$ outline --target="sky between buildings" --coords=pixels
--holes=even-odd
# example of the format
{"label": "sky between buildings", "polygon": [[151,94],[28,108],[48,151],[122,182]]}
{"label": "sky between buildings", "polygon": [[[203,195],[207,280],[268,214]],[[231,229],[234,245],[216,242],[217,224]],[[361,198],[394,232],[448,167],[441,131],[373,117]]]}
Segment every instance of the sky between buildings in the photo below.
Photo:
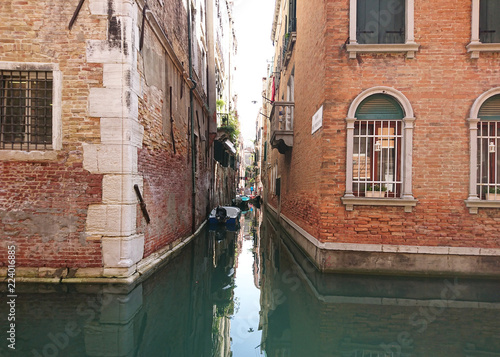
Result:
{"label": "sky between buildings", "polygon": [[[235,31],[238,43],[236,63],[237,69],[235,77],[235,91],[238,95],[237,109],[238,109],[241,131],[246,145],[251,141],[255,140],[255,121],[262,103],[261,93],[262,89],[262,78],[267,76],[267,66],[273,55],[273,47],[271,39],[271,33],[275,4],[275,0],[234,0],[234,6],[233,11]],[[257,101],[256,105],[251,101]]]}

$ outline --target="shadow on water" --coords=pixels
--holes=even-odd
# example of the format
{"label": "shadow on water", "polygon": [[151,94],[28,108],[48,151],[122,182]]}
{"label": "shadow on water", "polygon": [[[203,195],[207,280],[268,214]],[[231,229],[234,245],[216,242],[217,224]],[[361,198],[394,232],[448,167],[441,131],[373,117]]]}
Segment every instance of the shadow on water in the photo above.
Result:
{"label": "shadow on water", "polygon": [[[0,356],[107,356],[111,357],[164,356],[186,357],[205,356],[331,356],[352,357],[441,356],[487,357],[500,356],[500,282],[496,280],[477,280],[449,278],[413,278],[324,274],[319,273],[276,224],[259,211],[254,209],[243,214],[241,229],[235,233],[225,230],[204,230],[174,258],[150,277],[135,286],[71,285],[18,285],[16,309],[16,351],[8,350],[6,339],[0,345]],[[0,309],[2,331],[7,331],[7,305],[3,303]]]}

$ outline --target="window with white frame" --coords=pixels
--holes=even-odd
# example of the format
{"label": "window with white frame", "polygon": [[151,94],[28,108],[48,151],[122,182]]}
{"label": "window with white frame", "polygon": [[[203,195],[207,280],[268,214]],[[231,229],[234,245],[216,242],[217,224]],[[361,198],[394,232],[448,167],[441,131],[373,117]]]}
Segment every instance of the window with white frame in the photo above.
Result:
{"label": "window with white frame", "polygon": [[357,53],[372,52],[406,52],[408,58],[413,58],[419,46],[414,42],[414,0],[350,0],[350,19],[349,42],[346,47],[348,53],[351,58],[356,58]]}
{"label": "window with white frame", "polygon": [[500,141],[500,95],[496,95],[486,100],[479,110],[479,118],[477,134],[477,162],[478,166],[477,181],[477,193],[480,199],[487,200],[500,201],[500,164],[498,148]]}
{"label": "window with white frame", "polygon": [[479,58],[480,52],[500,52],[500,21],[497,20],[500,18],[500,0],[472,0],[471,42],[467,46],[467,51],[471,54],[471,58]]}
{"label": "window with white frame", "polygon": [[470,213],[477,214],[479,208],[500,208],[500,158],[498,145],[500,144],[500,86],[489,90],[478,97],[472,106],[468,120],[470,137],[470,168],[469,195],[467,200],[465,200],[466,205],[469,209]]}
{"label": "window with white frame", "polygon": [[389,96],[381,94],[377,94],[367,98],[361,103],[356,112],[356,121],[354,125],[353,170],[353,194],[357,197],[401,197],[401,156],[403,111],[397,102]]}
{"label": "window with white frame", "polygon": [[411,212],[412,207],[416,205],[416,201],[413,197],[411,190],[412,184],[411,170],[412,164],[412,142],[414,117],[412,109],[406,97],[399,92],[389,87],[375,87],[360,94],[352,103],[348,113],[347,124],[346,190],[342,200],[348,210],[352,210],[354,205],[371,205],[404,206],[406,212]]}

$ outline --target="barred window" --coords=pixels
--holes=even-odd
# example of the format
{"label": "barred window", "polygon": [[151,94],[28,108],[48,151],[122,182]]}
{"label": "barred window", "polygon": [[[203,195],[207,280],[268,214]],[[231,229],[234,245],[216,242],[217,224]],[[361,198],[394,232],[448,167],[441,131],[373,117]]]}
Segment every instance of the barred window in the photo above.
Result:
{"label": "barred window", "polygon": [[52,148],[52,101],[53,75],[51,71],[32,71],[0,70],[0,149],[13,150],[40,150]]}
{"label": "barred window", "polygon": [[477,193],[480,198],[484,200],[489,200],[500,201],[500,163],[498,149],[500,142],[500,95],[496,95],[486,100],[479,111],[479,116],[480,120],[478,124],[477,139],[477,161],[478,165],[477,180]]}
{"label": "barred window", "polygon": [[346,120],[347,125],[346,188],[342,201],[348,211],[352,211],[356,205],[385,206],[397,206],[404,207],[404,212],[412,212],[412,207],[416,206],[417,201],[412,195],[412,164],[413,130],[415,120],[410,102],[402,93],[390,87],[379,86],[368,89],[358,95],[351,104]]}
{"label": "barred window", "polygon": [[361,103],[356,112],[357,119],[354,126],[353,146],[353,194],[357,197],[401,197],[401,169],[402,125],[403,112],[398,103],[389,96],[381,94],[376,94],[367,98]]}
{"label": "barred window", "polygon": [[401,193],[401,151],[402,129],[402,120],[356,120],[354,131],[353,166],[353,192],[356,197],[400,197]]}

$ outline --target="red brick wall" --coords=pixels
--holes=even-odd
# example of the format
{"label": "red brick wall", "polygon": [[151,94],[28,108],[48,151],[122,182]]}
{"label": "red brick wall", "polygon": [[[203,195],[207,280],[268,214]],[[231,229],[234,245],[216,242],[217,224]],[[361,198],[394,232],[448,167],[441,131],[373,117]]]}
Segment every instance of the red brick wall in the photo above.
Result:
{"label": "red brick wall", "polygon": [[[481,53],[480,59],[471,59],[465,48],[470,41],[471,15],[471,1],[448,2],[444,0],[415,2],[415,41],[421,45],[414,59],[406,59],[405,54],[358,54],[357,59],[349,59],[343,46],[349,35],[349,0],[326,2],[326,29],[322,40],[321,16],[312,17],[310,12],[319,11],[320,6],[298,2],[298,26],[295,53],[295,117],[294,147],[290,154],[279,156],[284,191],[282,213],[298,222],[304,229],[325,241],[336,242],[498,248],[500,210],[480,208],[478,215],[470,214],[464,202],[468,195],[469,173],[469,132],[467,120],[472,103],[479,95],[492,88],[500,86],[500,53]],[[376,86],[391,86],[404,94],[412,105],[416,119],[413,140],[413,195],[419,201],[412,213],[405,213],[402,207],[355,206],[352,212],[347,212],[340,199],[345,193],[346,137],[346,115],[351,102],[363,91]],[[323,98],[318,83],[324,83],[325,94],[323,125],[320,133],[310,136],[311,118]],[[321,56],[322,48],[326,51],[323,60]]]}
{"label": "red brick wall", "polygon": [[[312,234],[319,237],[320,202],[321,198],[319,190],[321,162],[323,151],[321,144],[322,133],[318,132],[311,136],[311,118],[320,107],[324,100],[325,72],[325,40],[323,34],[325,30],[325,11],[323,1],[319,0],[311,1],[297,1],[297,33],[299,37],[306,33],[307,40],[298,38],[290,61],[281,77],[279,93],[276,100],[286,100],[286,88],[293,69],[295,78],[294,93],[295,104],[294,115],[294,139],[293,150],[285,155],[279,155],[275,149],[269,155],[272,167],[277,160],[281,179],[281,210]],[[270,197],[271,204],[277,205],[276,197]]]}
{"label": "red brick wall", "polygon": [[[142,218],[142,229],[145,234],[145,257],[157,250],[179,238],[188,236],[191,232],[191,185],[189,185],[191,173],[186,164],[185,158],[179,155],[175,156],[165,150],[151,151],[143,148],[139,153],[139,172],[144,175],[144,196],[151,222],[148,226]],[[142,217],[140,210],[137,216]]]}
{"label": "red brick wall", "polygon": [[83,168],[80,162],[68,163],[66,155],[60,155],[58,162],[39,163],[17,162],[0,162],[0,174],[2,185],[0,193],[0,236],[2,240],[2,248],[0,252],[0,266],[7,266],[7,245],[16,244],[16,265],[36,267],[97,267],[102,265],[100,241],[86,241],[85,226],[88,205],[101,202],[101,185],[102,179],[100,175],[91,175]]}
{"label": "red brick wall", "polygon": [[[145,47],[139,57],[138,68],[145,84],[139,99],[139,121],[144,127],[143,147],[138,150],[138,173],[143,176],[143,195],[151,221],[147,225],[138,207],[138,231],[145,233],[145,257],[179,239],[188,237],[207,217],[209,179],[211,167],[208,163],[211,157],[206,150],[208,143],[201,138],[208,139],[208,117],[197,97],[193,96],[193,113],[195,133],[196,181],[195,214],[195,226],[193,226],[192,147],[191,143],[190,100],[189,86],[184,82],[183,75],[175,65],[174,60],[164,53],[164,49],[152,32],[147,28],[145,34]],[[181,28],[175,26],[171,23],[164,23],[166,27],[173,26],[167,33],[174,35],[172,46],[183,51],[179,38],[187,41],[187,33]],[[161,18],[170,18],[174,10],[179,12],[181,8],[184,15],[179,18],[181,24],[185,16],[183,5],[179,3],[180,8],[173,9],[169,4],[164,8],[158,7],[156,15]],[[146,67],[159,62],[160,57],[162,62],[159,68],[166,67],[165,73],[154,73],[160,80],[148,76]],[[178,60],[185,60],[186,53],[178,52]],[[170,86],[172,90],[172,103],[170,103]],[[175,152],[172,140],[172,130],[175,143]],[[172,122],[170,122],[170,106],[172,110]]]}

